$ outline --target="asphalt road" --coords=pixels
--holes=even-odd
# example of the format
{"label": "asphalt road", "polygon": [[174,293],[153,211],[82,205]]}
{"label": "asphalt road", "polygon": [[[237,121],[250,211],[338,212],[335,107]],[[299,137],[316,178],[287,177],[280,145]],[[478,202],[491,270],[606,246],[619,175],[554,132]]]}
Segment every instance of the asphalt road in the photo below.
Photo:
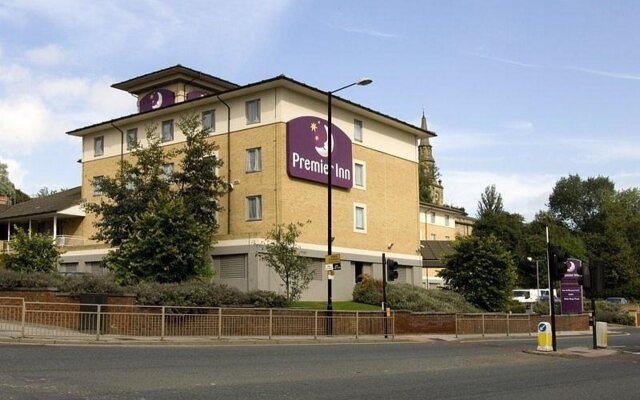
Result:
{"label": "asphalt road", "polygon": [[[516,400],[537,399],[640,399],[640,354],[626,353],[600,358],[567,358],[526,354],[522,349],[535,349],[535,339],[479,342],[453,342],[323,345],[280,345],[197,347],[140,347],[0,345],[0,399],[74,400],[79,399],[134,399],[157,400],[172,399],[503,399]],[[610,344],[628,349],[640,348],[640,330],[634,329],[629,336],[610,336]],[[589,346],[590,338],[560,338],[558,346]]]}

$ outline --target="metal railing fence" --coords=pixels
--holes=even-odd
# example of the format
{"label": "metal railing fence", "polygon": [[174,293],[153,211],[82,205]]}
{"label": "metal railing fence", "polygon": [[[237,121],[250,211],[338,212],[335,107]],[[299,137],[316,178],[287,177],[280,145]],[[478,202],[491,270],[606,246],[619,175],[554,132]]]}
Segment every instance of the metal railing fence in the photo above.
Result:
{"label": "metal railing fence", "polygon": [[[24,338],[68,338],[97,340],[110,337],[130,337],[163,340],[170,338],[199,337],[211,338],[252,337],[260,338],[293,337],[351,336],[356,338],[373,335],[384,336],[384,313],[376,311],[320,311],[296,309],[264,309],[162,306],[133,306],[129,305],[28,302],[20,298],[0,298],[0,334],[10,334]],[[394,337],[394,315],[387,318],[388,336]]]}
{"label": "metal railing fence", "polygon": [[455,334],[457,338],[460,335],[479,335],[483,336],[491,334],[506,334],[506,336],[517,333],[528,333],[530,337],[532,333],[536,328],[532,322],[530,314],[489,313],[455,314]]}

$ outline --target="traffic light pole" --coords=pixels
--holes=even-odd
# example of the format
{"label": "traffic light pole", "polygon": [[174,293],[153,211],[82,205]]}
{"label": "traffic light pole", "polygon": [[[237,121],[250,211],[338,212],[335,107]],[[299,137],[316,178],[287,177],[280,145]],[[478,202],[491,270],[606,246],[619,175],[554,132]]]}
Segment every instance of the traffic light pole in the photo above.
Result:
{"label": "traffic light pole", "polygon": [[[549,277],[549,288],[550,310],[551,325],[552,335],[552,347],[554,352],[557,351],[556,332],[555,307],[555,297],[553,293],[553,284],[554,280],[552,279],[550,274]],[[548,267],[549,273],[551,269],[551,255],[549,239],[548,232],[548,227],[546,228],[547,244],[547,259]],[[552,267],[555,268],[555,265]]]}
{"label": "traffic light pole", "polygon": [[383,310],[384,316],[383,323],[384,335],[385,339],[388,338],[387,309],[387,296],[386,292],[387,280],[387,275],[386,254],[382,252],[382,263],[383,285]]}

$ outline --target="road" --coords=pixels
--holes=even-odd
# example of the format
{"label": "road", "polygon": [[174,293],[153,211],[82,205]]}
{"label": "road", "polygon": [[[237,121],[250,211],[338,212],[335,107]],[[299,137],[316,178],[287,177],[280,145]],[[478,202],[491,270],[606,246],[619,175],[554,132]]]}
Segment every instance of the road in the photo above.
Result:
{"label": "road", "polygon": [[[0,345],[0,399],[74,400],[83,399],[134,399],[138,400],[217,399],[515,399],[640,399],[640,354],[633,354],[633,349],[640,349],[640,329],[628,329],[630,335],[609,337],[611,346],[625,346],[629,353],[597,358],[567,358],[527,354],[521,350],[535,348],[535,338],[515,340],[411,343],[291,345],[215,346],[208,347],[68,346]],[[559,348],[574,346],[589,346],[591,338],[559,338]]]}

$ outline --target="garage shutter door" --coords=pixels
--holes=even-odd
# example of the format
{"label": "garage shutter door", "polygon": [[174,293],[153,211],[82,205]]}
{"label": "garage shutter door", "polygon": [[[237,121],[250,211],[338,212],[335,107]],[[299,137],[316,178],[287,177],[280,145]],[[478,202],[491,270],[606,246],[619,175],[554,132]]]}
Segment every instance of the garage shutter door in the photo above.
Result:
{"label": "garage shutter door", "polygon": [[224,256],[220,257],[220,279],[246,279],[246,268],[245,255],[233,255],[231,256]]}
{"label": "garage shutter door", "polygon": [[407,272],[408,268],[402,266],[398,268],[398,277],[397,281],[401,283],[407,283]]}

